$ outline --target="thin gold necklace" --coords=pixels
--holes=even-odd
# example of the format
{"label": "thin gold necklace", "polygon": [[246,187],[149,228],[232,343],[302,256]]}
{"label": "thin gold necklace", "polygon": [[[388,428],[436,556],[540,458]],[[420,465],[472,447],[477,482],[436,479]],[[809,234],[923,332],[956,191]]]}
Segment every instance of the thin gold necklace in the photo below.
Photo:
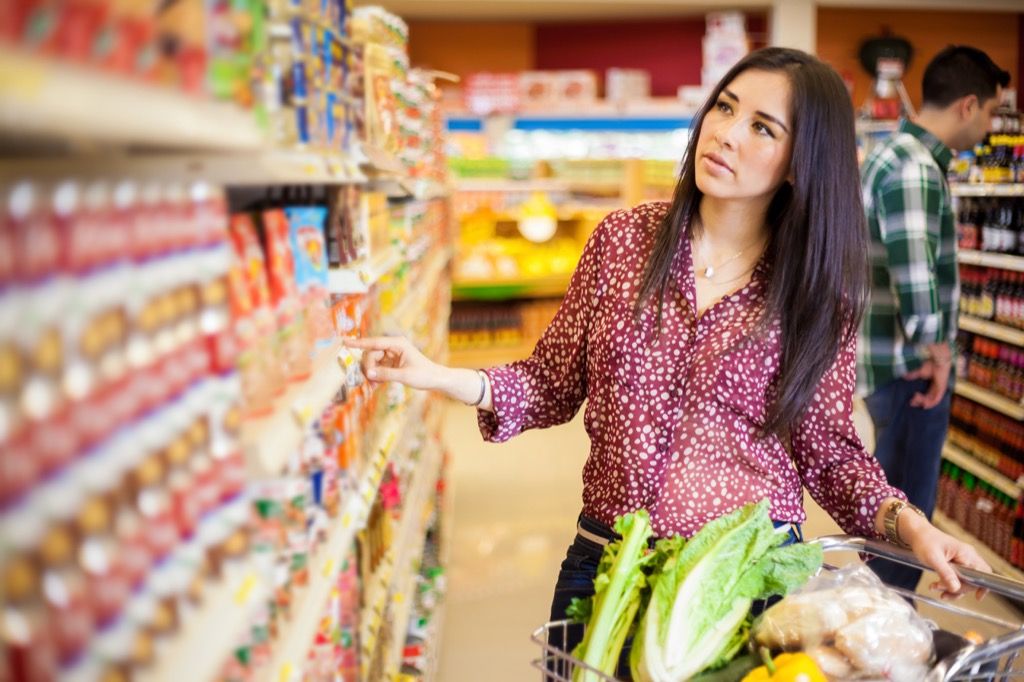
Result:
{"label": "thin gold necklace", "polygon": [[[701,258],[705,266],[702,273],[704,279],[711,281],[717,271],[729,263],[737,259],[755,245],[761,241],[761,239],[751,244],[722,261],[715,267],[707,256],[707,247],[702,234],[699,245]],[[727,283],[733,279],[726,282],[720,282],[719,284]],[[738,279],[739,277],[733,278]]]}

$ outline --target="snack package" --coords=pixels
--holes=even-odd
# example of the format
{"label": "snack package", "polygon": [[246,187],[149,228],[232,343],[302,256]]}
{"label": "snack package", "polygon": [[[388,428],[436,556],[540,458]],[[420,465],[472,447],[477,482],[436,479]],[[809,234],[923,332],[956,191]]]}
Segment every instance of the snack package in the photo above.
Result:
{"label": "snack package", "polygon": [[252,306],[251,318],[257,339],[257,344],[262,347],[259,354],[263,371],[267,373],[267,379],[275,396],[283,393],[285,384],[284,366],[280,359],[280,338],[277,333],[272,306],[272,300],[265,258],[252,216],[248,214],[236,214],[231,217],[230,228],[233,243],[243,266],[243,272],[249,289]]}
{"label": "snack package", "polygon": [[306,314],[311,336],[317,345],[329,344],[335,337],[329,308],[328,284],[327,249],[324,230],[328,210],[322,206],[304,206],[284,209],[289,221],[291,246],[295,265],[295,277]]}
{"label": "snack package", "polygon": [[264,212],[262,218],[266,258],[273,306],[279,332],[281,352],[287,379],[293,382],[303,381],[310,376],[312,369],[310,350],[311,345],[296,279],[295,262],[288,218],[282,210],[276,209]]}
{"label": "snack package", "polygon": [[900,595],[886,587],[872,571],[861,563],[838,571],[825,571],[766,611],[755,624],[752,633],[757,644],[776,650],[807,652],[832,682],[851,680],[909,680],[924,679],[934,658],[933,630]]}
{"label": "snack package", "polygon": [[234,238],[236,220],[232,220],[233,245],[232,260],[228,275],[228,287],[233,330],[238,346],[238,368],[240,373],[245,414],[251,418],[268,414],[272,410],[274,389],[272,377],[263,371],[268,363],[261,353],[267,345],[258,332],[255,316],[256,308],[247,276],[244,255],[239,246],[239,240]]}

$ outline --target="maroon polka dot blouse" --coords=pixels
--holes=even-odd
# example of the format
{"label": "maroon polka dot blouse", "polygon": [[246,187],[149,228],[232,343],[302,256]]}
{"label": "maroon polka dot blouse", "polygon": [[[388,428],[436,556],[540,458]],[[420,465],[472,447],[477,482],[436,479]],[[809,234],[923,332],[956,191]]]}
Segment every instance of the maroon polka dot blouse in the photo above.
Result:
{"label": "maroon polka dot blouse", "polygon": [[698,319],[689,241],[683,244],[672,264],[672,282],[666,294],[660,333],[656,330],[653,304],[637,318],[632,308],[657,226],[669,205],[655,202],[611,214],[603,220],[587,244],[560,310],[528,359],[486,370],[493,389],[494,412],[479,411],[479,423],[484,439],[500,443],[528,429],[549,427],[572,420],[586,398],[585,427],[592,443],[584,472],[583,513],[609,525],[617,515],[646,507],[657,535],[692,535],[707,522],[749,502],[769,498],[775,521],[803,522],[802,485],[847,533],[873,537],[875,514],[885,497],[906,497],[886,482],[884,473],[859,440],[851,418],[855,380],[855,340],[842,349],[792,433],[789,451],[776,435],[760,436],[766,417],[767,393],[778,373],[780,358],[779,324],[759,337],[752,334],[763,303],[768,266],[760,262],[746,287],[713,305]]}

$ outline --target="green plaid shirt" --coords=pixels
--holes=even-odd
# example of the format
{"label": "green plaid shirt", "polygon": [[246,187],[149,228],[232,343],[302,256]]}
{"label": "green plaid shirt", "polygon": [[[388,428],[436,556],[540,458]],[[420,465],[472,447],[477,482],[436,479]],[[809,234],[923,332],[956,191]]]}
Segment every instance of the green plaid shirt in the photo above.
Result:
{"label": "green plaid shirt", "polygon": [[920,367],[928,356],[926,345],[945,341],[956,343],[959,290],[956,229],[945,172],[953,153],[931,133],[904,119],[893,137],[874,149],[862,167],[862,192],[870,234],[871,298],[861,326],[858,347],[858,392],[862,397]]}

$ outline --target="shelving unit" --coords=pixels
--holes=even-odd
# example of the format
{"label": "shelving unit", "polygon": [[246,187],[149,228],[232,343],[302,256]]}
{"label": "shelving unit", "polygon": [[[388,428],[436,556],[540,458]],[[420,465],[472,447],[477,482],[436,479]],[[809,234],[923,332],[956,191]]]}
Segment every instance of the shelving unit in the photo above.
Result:
{"label": "shelving unit", "polygon": [[[1024,491],[1021,480],[1014,481],[966,449],[972,442],[972,438],[958,432],[943,445],[942,458],[954,466],[948,469],[959,487],[966,485],[968,494],[977,489],[964,476],[974,476],[978,481],[994,488],[996,498],[1004,494],[1008,500],[996,504],[1019,505],[1024,504]],[[940,529],[974,546],[997,572],[1019,580],[1024,580],[1024,573],[940,510],[936,510],[932,520]],[[1013,420],[1024,421],[1024,401],[1015,401],[997,393],[971,383],[963,377],[958,377],[955,386],[956,395],[995,411]],[[1001,323],[961,314],[958,319],[960,331],[982,336],[1016,347],[1024,347],[1024,331]],[[961,249],[957,252],[959,264],[1024,273],[1024,257],[1010,254]],[[1024,184],[980,184],[950,183],[952,197],[1024,197]],[[985,495],[993,495],[990,489]],[[957,478],[957,469],[962,475]]]}
{"label": "shelving unit", "polygon": [[1004,475],[955,445],[948,442],[943,446],[942,457],[994,486],[1002,492],[1014,498],[1020,497],[1022,490],[1021,485]]}
{"label": "shelving unit", "polygon": [[217,582],[207,586],[204,592],[204,600],[185,625],[184,631],[163,651],[157,663],[139,675],[139,682],[172,682],[180,678],[181,661],[188,661],[192,680],[213,680],[223,663],[224,656],[235,644],[246,626],[248,613],[259,600],[264,598],[270,587],[263,577],[266,573],[256,558],[229,563],[222,578]]}
{"label": "shelving unit", "polygon": [[408,296],[385,320],[383,326],[386,331],[410,330],[415,328],[423,310],[429,306],[436,295],[436,291],[442,275],[447,268],[452,256],[452,249],[445,248],[439,251],[425,267],[422,284],[416,287],[417,292]]}
{"label": "shelving unit", "polygon": [[195,149],[256,152],[263,148],[265,139],[252,113],[232,105],[209,101],[179,92],[65,63],[57,63],[3,46],[0,50],[0,133],[11,138],[66,141],[84,146],[106,145],[135,146],[170,149]]}
{"label": "shelving unit", "polygon": [[292,675],[304,660],[318,626],[320,614],[325,606],[333,581],[347,548],[351,545],[357,532],[364,527],[371,506],[376,496],[385,468],[406,425],[406,408],[398,408],[387,416],[381,426],[374,454],[357,488],[357,493],[351,497],[331,529],[328,540],[313,561],[313,568],[310,572],[310,584],[296,600],[294,616],[274,653],[265,677],[266,682],[292,679]]}
{"label": "shelving unit", "polygon": [[967,315],[961,314],[959,318],[959,329],[1018,346],[1024,346],[1024,330],[1023,330]]}
{"label": "shelving unit", "polygon": [[958,197],[1020,197],[1024,196],[1024,184],[1018,183],[994,184],[983,184],[951,183],[950,188],[952,195]]}
{"label": "shelving unit", "polygon": [[955,393],[999,412],[1014,419],[1020,420],[1024,419],[1024,404],[1014,401],[987,389],[974,385],[960,378],[955,385]]}
{"label": "shelving unit", "polygon": [[317,353],[311,375],[306,381],[293,387],[276,402],[276,411],[267,417],[254,420],[243,425],[242,437],[250,473],[258,477],[274,476],[283,471],[288,459],[299,447],[303,435],[313,419],[317,418],[331,402],[345,380],[345,369],[340,354],[344,346],[339,340]]}
{"label": "shelving unit", "polygon": [[975,547],[983,559],[992,566],[996,573],[1020,581],[1024,581],[1024,572],[1014,566],[993,551],[986,545],[980,542],[954,521],[939,511],[934,511],[932,521],[936,527],[954,537]]}
{"label": "shelving unit", "polygon": [[544,277],[515,279],[517,280],[458,280],[453,283],[453,300],[476,300],[480,301],[495,300],[505,300],[513,298],[526,298],[559,297],[564,296],[571,279],[571,274]]}
{"label": "shelving unit", "polygon": [[[226,360],[217,369],[224,379],[211,389],[211,406],[200,400],[174,398],[176,410],[165,429],[150,423],[138,454],[161,459],[160,481],[146,484],[169,497],[172,474],[194,476],[193,485],[173,491],[174,540],[128,602],[129,606],[145,606],[166,586],[151,577],[165,578],[174,585],[173,606],[181,606],[181,624],[162,630],[155,661],[147,667],[123,671],[138,682],[176,682],[217,680],[242,645],[255,652],[260,645],[253,634],[253,623],[264,621],[270,601],[279,597],[279,590],[290,600],[287,616],[275,616],[268,659],[247,670],[260,682],[290,682],[299,678],[322,623],[340,571],[359,533],[366,526],[389,464],[401,458],[414,439],[405,436],[423,429],[426,393],[392,405],[372,420],[365,407],[394,399],[394,389],[383,389],[369,401],[343,407],[364,410],[338,431],[350,432],[353,428],[364,436],[361,444],[372,438],[371,454],[350,474],[337,473],[342,507],[310,546],[290,538],[287,551],[308,552],[308,566],[288,568],[281,576],[284,547],[243,549],[257,525],[248,519],[255,501],[268,505],[280,504],[279,490],[266,491],[284,480],[309,486],[301,494],[315,497],[316,485],[303,477],[316,477],[316,465],[332,463],[304,453],[303,468],[298,466],[298,455],[306,444],[312,425],[337,398],[355,358],[344,352],[341,340],[313,349],[311,376],[291,386],[274,402],[272,413],[260,418],[236,422],[242,380],[227,373],[239,369]],[[222,188],[366,184],[397,202],[447,200],[453,187],[421,176],[440,174],[442,162],[403,159],[365,146],[342,153],[319,151],[315,142],[280,149],[253,109],[0,45],[0,141],[5,145],[0,159],[0,183],[24,180],[40,184],[42,195],[59,181],[70,180],[77,186],[95,180],[152,183],[163,211],[163,191],[201,181]],[[404,278],[410,294],[386,321],[396,333],[430,332],[430,342],[436,345],[439,332],[421,321],[423,309],[448,300],[445,275],[453,253],[449,245],[437,243],[432,229],[416,229],[409,245],[392,245],[365,262],[329,272],[329,288],[336,294],[368,294],[375,284],[407,263],[423,275],[414,281]],[[440,452],[435,445],[423,449],[389,559],[377,576],[381,600],[392,600],[407,624],[425,533],[424,512],[440,474]],[[178,491],[200,488],[199,463],[207,463],[214,448],[227,443],[244,451],[245,481],[239,470],[215,474],[231,480],[218,492],[219,479],[201,485],[213,491],[197,527],[179,531],[187,511]],[[92,680],[99,664],[116,648],[118,656],[140,627],[126,606],[112,630],[88,640],[71,673]],[[219,552],[239,552],[239,557],[225,560],[218,579],[197,570],[187,590],[201,589],[201,597],[195,605],[184,596],[186,581],[178,579]],[[159,226],[170,232],[194,217],[186,193],[180,204],[188,208],[170,217],[169,213],[180,208],[172,190]],[[185,464],[163,462],[163,447],[184,446],[186,432],[189,441]],[[124,211],[151,221],[153,203],[142,194]],[[302,519],[264,519],[301,536]],[[240,210],[238,196],[257,192],[224,192],[230,211]],[[158,445],[160,431],[191,428]],[[216,240],[229,239],[221,230],[229,216],[218,213]],[[291,37],[291,28],[277,25],[269,32],[280,37]],[[106,195],[96,201],[112,213],[115,199]],[[387,652],[397,673],[401,646]],[[320,502],[310,498],[303,514],[311,514]],[[156,251],[156,261],[183,244]],[[204,382],[214,376],[196,368],[194,374]],[[178,312],[183,327],[193,309]],[[112,503],[112,513],[136,500]],[[0,538],[0,554],[8,549],[8,538]],[[208,353],[197,341],[193,356]],[[181,288],[199,286],[184,276]],[[171,283],[179,273],[159,272]],[[255,247],[268,253],[270,238]],[[56,519],[47,517],[41,524],[47,529]],[[331,30],[323,21],[313,21],[320,29]],[[234,495],[226,504],[215,495]],[[230,506],[231,517],[217,515]],[[267,192],[282,201],[285,193]],[[87,203],[83,188],[79,209]],[[50,477],[42,488],[64,475]],[[205,444],[197,434],[205,427]],[[207,527],[214,516],[220,525]],[[333,34],[342,43],[349,39]]]}
{"label": "shelving unit", "polygon": [[[394,554],[383,564],[379,583],[374,586],[375,594],[370,607],[371,617],[363,640],[365,660],[369,660],[379,642],[384,627],[396,628],[391,637],[392,648],[386,655],[385,674],[390,677],[396,672],[405,638],[405,630],[412,601],[416,572],[421,557],[424,544],[426,513],[430,492],[436,484],[440,460],[437,447],[427,445],[418,463],[398,527],[397,540],[393,546]],[[399,607],[388,623],[381,620],[388,602]]]}
{"label": "shelving unit", "polygon": [[1021,272],[1024,271],[1024,257],[1007,254],[985,252],[970,250],[960,250],[958,253],[958,259],[961,264],[988,267]]}
{"label": "shelving unit", "polygon": [[367,262],[355,264],[344,268],[332,268],[329,273],[329,281],[328,286],[331,292],[337,294],[365,294],[380,279],[397,268],[404,260],[402,248],[398,246],[391,246]]}

